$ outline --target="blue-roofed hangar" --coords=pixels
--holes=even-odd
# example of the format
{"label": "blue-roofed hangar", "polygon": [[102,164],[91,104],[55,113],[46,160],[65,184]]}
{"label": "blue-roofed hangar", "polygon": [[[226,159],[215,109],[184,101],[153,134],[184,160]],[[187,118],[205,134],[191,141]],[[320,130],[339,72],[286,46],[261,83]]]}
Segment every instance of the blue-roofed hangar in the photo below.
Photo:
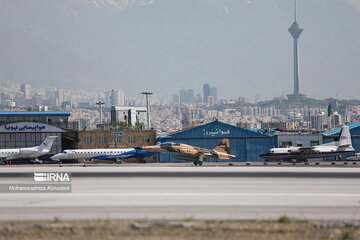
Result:
{"label": "blue-roofed hangar", "polygon": [[[356,122],[356,123],[348,125],[349,128],[352,141],[353,148],[354,148],[356,153],[359,153],[360,151],[360,122]],[[338,140],[340,131],[341,131],[341,128],[337,128],[327,132],[323,133],[324,137],[323,138],[324,143],[328,143],[333,141]],[[344,160],[348,157],[352,155],[352,153],[348,153],[346,154],[342,154],[342,159]],[[328,158],[326,159],[328,160],[332,160],[334,159]]]}
{"label": "blue-roofed hangar", "polygon": [[[251,131],[224,123],[218,121],[214,121],[203,125],[162,137],[157,140],[160,142],[177,142],[210,149],[214,149],[223,138],[229,138],[230,144],[231,154],[236,155],[236,159],[230,160],[233,161],[264,161],[259,156],[261,153],[266,152],[271,148],[276,146],[276,137],[272,137]],[[174,154],[168,153],[160,153],[158,156],[158,162],[184,162],[175,158],[174,159]],[[207,161],[229,161],[226,159],[207,159]]]}

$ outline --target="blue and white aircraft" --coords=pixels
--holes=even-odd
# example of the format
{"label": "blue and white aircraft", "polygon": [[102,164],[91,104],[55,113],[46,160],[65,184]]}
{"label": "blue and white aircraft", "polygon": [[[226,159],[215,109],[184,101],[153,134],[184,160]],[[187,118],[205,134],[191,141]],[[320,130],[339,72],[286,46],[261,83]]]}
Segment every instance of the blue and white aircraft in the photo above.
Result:
{"label": "blue and white aircraft", "polygon": [[319,158],[332,157],[332,156],[341,158],[341,154],[346,153],[353,152],[355,151],[352,145],[351,137],[350,132],[348,126],[343,126],[341,130],[339,140],[332,142],[311,147],[299,147],[291,146],[284,148],[273,148],[269,150],[269,152],[260,155],[260,157],[267,159],[286,160],[290,160],[305,161],[310,158]]}
{"label": "blue and white aircraft", "polygon": [[92,159],[107,160],[111,160],[119,164],[123,162],[124,159],[139,158],[152,157],[154,153],[146,151],[139,150],[132,148],[116,148],[112,149],[92,149],[70,150],[65,150],[61,153],[55,155],[51,157],[52,160],[59,161],[70,159]]}

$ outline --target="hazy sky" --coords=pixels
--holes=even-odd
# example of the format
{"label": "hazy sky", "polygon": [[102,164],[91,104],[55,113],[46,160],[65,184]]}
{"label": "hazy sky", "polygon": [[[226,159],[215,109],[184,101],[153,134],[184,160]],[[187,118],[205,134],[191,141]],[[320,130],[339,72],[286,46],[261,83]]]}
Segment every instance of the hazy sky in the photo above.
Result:
{"label": "hazy sky", "polygon": [[[97,0],[50,1],[46,0],[0,0],[0,53],[0,82],[28,82],[37,87],[48,85],[65,88],[110,89],[121,89],[128,94],[134,95],[145,89],[153,91],[159,96],[170,96],[182,89],[193,88],[197,92],[201,92],[203,83],[209,83],[218,88],[220,98],[235,98],[243,96],[252,101],[257,93],[263,100],[293,92],[293,41],[287,30],[293,21],[293,0],[283,0],[252,1],[244,0],[155,0],[151,1]],[[300,38],[300,61],[301,91],[314,98],[339,97],[360,99],[359,89],[360,85],[360,47],[360,0],[298,0],[298,20],[305,30]]]}

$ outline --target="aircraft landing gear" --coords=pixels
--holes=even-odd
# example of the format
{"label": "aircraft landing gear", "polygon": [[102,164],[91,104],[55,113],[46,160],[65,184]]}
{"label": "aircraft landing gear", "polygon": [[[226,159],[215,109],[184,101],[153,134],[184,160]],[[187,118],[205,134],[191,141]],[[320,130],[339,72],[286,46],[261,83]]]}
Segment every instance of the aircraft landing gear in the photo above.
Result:
{"label": "aircraft landing gear", "polygon": [[116,164],[121,164],[126,163],[121,159],[116,159]]}
{"label": "aircraft landing gear", "polygon": [[200,165],[200,166],[204,163],[201,161],[194,161],[194,165]]}

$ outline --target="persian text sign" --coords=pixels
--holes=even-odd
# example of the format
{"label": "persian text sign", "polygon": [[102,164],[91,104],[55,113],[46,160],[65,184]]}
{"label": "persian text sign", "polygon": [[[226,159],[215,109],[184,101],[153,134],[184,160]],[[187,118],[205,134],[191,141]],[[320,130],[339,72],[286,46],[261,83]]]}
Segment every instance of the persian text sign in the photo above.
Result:
{"label": "persian text sign", "polygon": [[231,132],[229,129],[225,130],[221,129],[207,130],[204,129],[203,132],[203,136],[212,136],[210,137],[219,136],[229,136]]}

